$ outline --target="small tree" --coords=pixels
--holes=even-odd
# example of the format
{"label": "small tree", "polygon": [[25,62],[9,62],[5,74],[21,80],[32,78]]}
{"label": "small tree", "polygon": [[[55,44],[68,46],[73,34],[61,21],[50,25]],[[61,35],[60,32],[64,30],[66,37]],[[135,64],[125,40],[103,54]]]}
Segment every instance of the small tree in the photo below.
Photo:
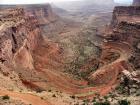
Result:
{"label": "small tree", "polygon": [[130,105],[130,100],[129,102],[126,98],[125,100],[122,100],[118,101],[118,104],[121,105]]}

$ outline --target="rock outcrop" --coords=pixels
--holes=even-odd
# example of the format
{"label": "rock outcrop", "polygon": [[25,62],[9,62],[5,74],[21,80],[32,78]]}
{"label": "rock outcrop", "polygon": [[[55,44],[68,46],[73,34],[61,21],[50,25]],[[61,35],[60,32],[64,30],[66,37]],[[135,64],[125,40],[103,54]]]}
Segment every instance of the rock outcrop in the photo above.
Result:
{"label": "rock outcrop", "polygon": [[[2,9],[1,8],[0,15],[0,63],[5,67],[0,67],[3,69],[0,71],[7,71],[6,75],[7,74],[12,74],[10,70],[12,70],[16,75],[18,79],[17,81],[20,81],[19,85],[22,85],[21,82],[28,87],[34,89],[38,89],[39,86],[34,84],[33,82],[36,81],[36,82],[43,81],[47,81],[47,77],[45,75],[42,70],[43,67],[48,69],[61,68],[62,67],[60,57],[62,58],[61,54],[62,50],[57,44],[50,41],[46,38],[44,39],[42,35],[42,25],[46,25],[55,21],[56,21],[57,17],[52,11],[50,5],[46,5],[42,6],[34,5],[33,7],[29,5],[25,6],[21,6],[22,8],[13,7]],[[10,68],[6,70],[5,69],[5,68]]]}
{"label": "rock outcrop", "polygon": [[[87,61],[87,65],[80,67],[83,71],[92,66],[90,73],[85,75],[84,71],[82,75],[87,78],[80,78],[81,80],[77,80],[70,78],[72,77],[64,73],[64,68],[65,64],[64,59],[66,58],[64,54],[65,54],[64,49],[60,47],[60,46],[55,39],[55,43],[51,41],[51,38],[48,40],[47,36],[43,37],[41,33],[47,34],[48,30],[50,30],[50,37],[54,29],[55,24],[55,28],[60,27],[60,21],[56,26],[55,22],[58,18],[58,16],[54,14],[49,5],[45,6],[41,5],[27,6],[22,5],[22,9],[18,8],[2,9],[0,12],[0,75],[0,82],[4,81],[8,82],[8,85],[5,83],[0,84],[0,88],[2,88],[15,87],[21,89],[25,88],[23,84],[32,89],[40,92],[51,87],[55,87],[62,91],[68,92],[68,93],[76,95],[80,98],[85,98],[94,97],[96,92],[104,96],[114,88],[118,85],[122,72],[129,74],[125,71],[131,72],[132,69],[140,69],[140,35],[139,37],[140,29],[140,22],[139,18],[140,14],[140,7],[136,6],[125,7],[121,6],[115,8],[113,14],[113,18],[110,26],[105,30],[104,37],[105,41],[97,53],[101,53],[98,58],[96,63],[96,59],[92,58]],[[78,53],[81,53],[81,50],[89,50],[88,53],[93,53],[92,49],[87,46],[86,44],[85,48],[80,48]],[[70,34],[60,32],[58,37],[61,36],[63,42],[63,37],[69,36],[74,37]],[[84,39],[80,40],[70,39],[75,40],[74,44],[79,41],[81,47],[85,44],[81,44],[86,40]],[[89,39],[86,41],[89,45],[94,44]],[[88,83],[96,86],[88,86]],[[70,42],[66,44],[69,46],[72,43]],[[42,31],[42,29],[46,30],[46,33]],[[85,35],[83,38],[87,37],[87,34],[83,34]],[[79,66],[76,61],[75,66]],[[98,30],[94,29],[95,30],[91,32],[96,32]],[[78,47],[80,47],[76,45],[73,49]],[[84,59],[81,63],[85,63]],[[66,28],[65,24],[63,28]],[[72,55],[73,52],[69,53]],[[53,35],[56,37],[56,34]],[[81,59],[83,59],[81,55]],[[131,67],[130,62],[132,65]]]}
{"label": "rock outcrop", "polygon": [[[10,72],[11,69],[13,72],[17,72],[19,68],[20,69],[32,69],[34,68],[33,64],[32,51],[37,47],[40,40],[42,40],[40,30],[38,27],[38,23],[35,17],[31,16],[27,17],[26,15],[25,17],[24,9],[20,9],[8,9],[0,11],[0,44],[0,62],[7,70],[0,70],[3,71],[7,71],[7,74],[11,74]],[[5,69],[3,68],[1,67],[1,69]],[[10,69],[9,72],[8,69],[9,69]],[[17,73],[16,73],[17,75],[19,74]],[[20,79],[19,80],[20,82]]]}
{"label": "rock outcrop", "polygon": [[[31,56],[30,58],[27,57],[31,54],[28,53],[30,52],[27,48],[29,44],[27,43],[27,39],[26,37],[34,43],[30,44],[31,46],[37,46],[34,44],[38,42],[36,41],[31,39],[31,37],[39,37],[36,35],[32,36],[34,35],[27,36],[31,31],[32,30],[37,30],[35,27],[35,25],[33,27],[29,26],[29,23],[34,22],[32,23],[35,24],[35,21],[30,20],[30,22],[29,22],[29,18],[25,17],[27,18],[24,17],[24,13],[23,9],[18,9],[12,10],[14,9],[7,9],[9,10],[0,11],[0,61],[1,75],[3,79],[0,81],[6,81],[7,85],[4,85],[4,83],[1,83],[1,88],[9,88],[14,89],[20,87],[22,87],[22,85],[18,75],[15,71],[16,67],[17,69],[19,65],[24,64],[21,66],[26,67],[30,67],[33,65],[28,63],[31,62]],[[25,53],[27,53],[26,58],[22,59],[19,59],[19,54],[22,50],[23,48]],[[7,82],[7,78],[11,78],[8,80]],[[26,59],[28,59],[27,63],[26,60]],[[12,82],[16,81],[15,82],[15,83]],[[15,80],[13,79],[16,78]],[[34,47],[30,47],[32,48]],[[39,33],[39,30],[38,31]],[[4,79],[6,80],[3,80]],[[9,85],[10,84],[12,85]]]}
{"label": "rock outcrop", "polygon": [[139,67],[140,67],[140,63],[139,65],[140,59],[139,51],[140,35],[139,37],[140,29],[140,7],[138,6],[131,6],[129,7],[116,7],[114,11],[113,20],[111,25],[113,28],[113,33],[111,33],[110,38],[111,39],[117,40],[119,41],[126,42],[132,47],[134,52],[132,58],[130,60],[133,62],[135,62],[134,66]]}
{"label": "rock outcrop", "polygon": [[28,16],[34,16],[39,20],[37,21],[41,24],[46,24],[56,21],[59,17],[59,16],[55,14],[55,13],[50,5],[51,4],[32,4],[28,5],[17,5],[19,6],[13,5],[7,5],[9,6],[5,5],[1,5],[0,8],[2,10],[10,8],[11,10],[11,8],[15,9],[19,7],[19,8],[23,8],[24,10],[25,15]]}
{"label": "rock outcrop", "polygon": [[100,86],[104,84],[108,84],[110,86],[107,88],[112,87],[113,87],[113,84],[119,85],[117,84],[120,83],[121,78],[126,77],[127,77],[128,81],[130,80],[134,84],[140,81],[139,74],[138,72],[134,72],[139,70],[140,66],[139,61],[140,63],[140,56],[138,48],[139,48],[140,38],[139,34],[140,32],[140,8],[139,6],[127,6],[129,7],[123,6],[117,6],[119,7],[115,7],[111,24],[107,27],[105,29],[104,33],[102,33],[104,40],[103,44],[102,45],[102,56],[105,56],[111,52],[115,53],[115,52],[119,54],[119,55],[115,61],[114,60],[107,64],[105,60],[101,60],[106,64],[104,66],[100,68],[94,73],[90,75],[89,80],[93,83]]}
{"label": "rock outcrop", "polygon": [[111,25],[113,26],[117,26],[117,24],[121,24],[119,23],[126,21],[128,24],[128,22],[131,23],[129,22],[133,23],[131,22],[137,23],[140,21],[138,20],[140,15],[140,11],[139,13],[140,9],[140,7],[138,6],[127,6],[129,7],[123,6],[117,6],[119,7],[115,7],[113,14],[112,22]]}
{"label": "rock outcrop", "polygon": [[140,6],[140,0],[133,0],[133,5],[138,6]]}
{"label": "rock outcrop", "polygon": [[[41,37],[40,30],[37,25],[38,25],[37,21],[34,16],[30,17],[31,16],[27,17],[25,16],[24,11],[23,9],[11,9],[0,12],[2,16],[1,19],[1,49],[1,59],[7,61],[9,61],[9,59],[14,60],[11,58],[17,59],[19,55],[18,54],[23,51],[23,52],[31,52],[33,50],[34,50],[38,43],[38,40],[41,40]],[[26,53],[25,54],[25,55],[23,54],[21,55],[26,56],[24,55],[30,56]],[[22,61],[21,56],[20,61],[22,62]],[[25,64],[23,63],[21,63],[21,64]]]}
{"label": "rock outcrop", "polygon": [[56,21],[58,19],[58,15],[56,15],[53,11],[51,6],[49,5],[51,4],[41,4],[43,5],[39,4],[41,5],[29,5],[23,6],[23,7],[26,12],[25,12],[27,16],[29,15],[36,16],[36,17],[38,20],[39,24],[48,24],[48,23]]}

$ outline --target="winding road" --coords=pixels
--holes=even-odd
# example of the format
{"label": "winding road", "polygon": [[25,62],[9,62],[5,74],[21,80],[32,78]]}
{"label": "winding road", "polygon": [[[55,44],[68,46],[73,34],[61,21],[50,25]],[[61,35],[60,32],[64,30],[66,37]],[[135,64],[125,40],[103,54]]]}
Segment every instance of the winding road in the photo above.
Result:
{"label": "winding road", "polygon": [[[85,83],[87,82],[75,80],[66,76],[62,73],[58,71],[46,69],[44,68],[39,68],[43,71],[43,75],[45,75],[46,76],[49,83],[54,84],[52,85],[60,90],[76,96],[80,98],[84,98],[93,97],[97,91],[100,95],[104,95],[111,91],[114,87],[115,88],[119,81],[118,78],[121,74],[123,70],[126,70],[128,65],[127,64],[128,58],[131,56],[132,52],[131,48],[129,45],[129,44],[122,42],[106,42],[108,43],[104,43],[103,48],[105,49],[109,49],[109,51],[111,51],[116,52],[120,54],[120,57],[116,60],[111,63],[104,66],[100,68],[95,72],[90,74],[89,76],[89,80],[92,81],[93,84],[95,84],[95,86],[90,86],[90,87]],[[45,88],[45,83],[42,83],[44,87],[42,88]],[[52,52],[55,54],[56,54],[56,52]],[[39,84],[40,83],[36,84],[39,85]]]}
{"label": "winding road", "polygon": [[[118,83],[118,77],[124,69],[125,71],[127,67],[127,66],[126,62],[131,55],[132,53],[132,51],[129,45],[125,43],[107,43],[102,46],[106,49],[110,49],[112,51],[117,52],[121,55],[120,56],[118,59],[111,63],[102,67],[95,72],[90,75],[89,78],[95,85],[95,86],[88,87],[85,83],[81,81],[77,81],[73,79],[67,77],[58,72],[53,71],[42,68],[42,70],[44,74],[47,78],[49,82],[53,84],[59,89],[68,93],[76,96],[82,99],[89,98],[91,98],[95,96],[95,93],[99,93],[100,95],[104,95],[111,91],[114,87],[115,88]],[[37,105],[53,105],[46,100],[43,100],[39,97],[28,93],[24,93],[14,92],[4,90],[0,90],[0,96],[7,95],[11,97],[22,101],[28,104]]]}

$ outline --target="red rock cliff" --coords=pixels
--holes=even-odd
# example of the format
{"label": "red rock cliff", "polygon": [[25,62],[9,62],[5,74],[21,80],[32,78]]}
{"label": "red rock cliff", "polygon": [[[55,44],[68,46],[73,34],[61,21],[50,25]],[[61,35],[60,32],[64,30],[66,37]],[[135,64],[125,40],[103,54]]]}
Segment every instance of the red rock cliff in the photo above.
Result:
{"label": "red rock cliff", "polygon": [[[9,9],[1,10],[0,13],[0,72],[4,73],[3,74],[3,75],[7,75],[7,78],[10,78],[9,74],[10,75],[14,76],[13,73],[16,74],[17,79],[18,79],[16,83],[11,83],[15,80],[9,80],[9,84],[12,84],[9,86],[8,83],[7,84],[7,85],[3,85],[4,84],[3,82],[0,86],[0,88],[2,84],[2,88],[4,86],[5,86],[5,88],[12,85],[17,84],[15,85],[20,85],[18,83],[20,80],[18,76],[19,71],[19,68],[26,69],[32,69],[34,68],[32,54],[33,50],[38,46],[38,44],[42,38],[40,32],[40,30],[38,26],[38,22],[36,18],[32,16],[25,16],[25,14],[24,9],[19,9]],[[1,77],[4,78],[6,77]],[[5,81],[8,79],[4,80]],[[1,82],[1,78],[0,80]],[[13,86],[15,87],[17,86]]]}
{"label": "red rock cliff", "polygon": [[[40,7],[33,6],[35,7],[26,6],[22,6],[23,8],[24,9],[18,8],[3,9],[0,12],[0,64],[5,65],[3,66],[11,69],[7,69],[7,73],[10,74],[10,70],[14,71],[20,78],[19,81],[22,80],[23,83],[27,85],[27,84],[31,86],[37,86],[32,84],[33,81],[43,81],[41,80],[48,81],[45,79],[47,79],[43,72],[41,72],[43,66],[50,68],[50,69],[57,68],[60,66],[62,67],[60,57],[62,60],[61,54],[61,50],[57,44],[50,42],[45,41],[42,36],[41,32],[41,28],[40,25],[47,24],[50,22],[56,21],[55,20],[57,16],[52,12],[50,5],[47,7],[38,6]],[[4,67],[3,71],[6,71]]]}
{"label": "red rock cliff", "polygon": [[136,69],[140,68],[140,53],[139,55],[140,47],[139,48],[140,40],[140,17],[139,19],[140,15],[140,7],[138,6],[131,6],[127,7],[119,6],[114,9],[112,23],[111,22],[110,32],[106,32],[108,33],[106,39],[107,37],[107,40],[120,43],[121,42],[127,43],[133,50],[133,53],[131,59],[130,57],[130,61],[134,64],[133,65]]}
{"label": "red rock cliff", "polygon": [[11,61],[8,59],[14,60],[12,59],[17,60],[16,62],[21,64],[25,66],[29,66],[28,64],[32,63],[28,60],[30,62],[25,62],[21,60],[20,58],[18,62],[18,58],[21,55],[19,55],[22,51],[23,49],[25,53],[22,55],[23,57],[28,56],[30,56],[30,52],[33,50],[34,50],[38,43],[38,40],[41,40],[41,37],[40,30],[37,25],[37,19],[36,21],[35,17],[25,17],[24,10],[22,9],[7,9],[9,10],[1,11],[1,30],[0,28],[1,34],[1,39],[0,37],[1,46],[0,44],[1,52],[0,59],[6,61],[4,62]]}
{"label": "red rock cliff", "polygon": [[44,24],[52,22],[57,20],[58,16],[53,12],[52,7],[48,4],[43,4],[45,5],[41,4],[43,5],[39,4],[41,5],[27,5],[22,7],[25,9],[26,13],[26,15],[29,15],[36,16],[36,17],[38,20],[40,24]]}

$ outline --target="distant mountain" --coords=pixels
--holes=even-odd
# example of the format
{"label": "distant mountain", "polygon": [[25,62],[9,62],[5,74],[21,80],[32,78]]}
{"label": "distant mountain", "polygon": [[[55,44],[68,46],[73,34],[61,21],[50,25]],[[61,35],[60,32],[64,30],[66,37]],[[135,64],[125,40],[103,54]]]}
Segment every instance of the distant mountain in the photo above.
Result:
{"label": "distant mountain", "polygon": [[83,8],[87,7],[92,6],[93,9],[96,5],[96,7],[99,6],[98,8],[103,6],[110,7],[115,7],[113,6],[118,5],[113,1],[115,0],[108,0],[106,3],[106,0],[82,0],[80,1],[76,1],[62,2],[55,3],[56,6],[60,7],[69,11],[72,11],[81,10],[81,8]]}
{"label": "distant mountain", "polygon": [[57,5],[51,4],[53,11],[58,14],[68,14],[68,11],[59,7],[55,6]]}
{"label": "distant mountain", "polygon": [[0,9],[3,10],[1,9],[14,8],[23,8],[26,15],[35,16],[37,16],[35,17],[39,19],[37,20],[41,23],[39,24],[44,24],[44,20],[45,22],[45,24],[51,22],[56,21],[54,20],[58,19],[59,16],[58,16],[54,13],[50,4],[31,4],[29,5],[0,5]]}
{"label": "distant mountain", "polygon": [[140,0],[133,0],[133,5],[139,5],[140,7]]}
{"label": "distant mountain", "polygon": [[94,4],[103,5],[108,5],[116,3],[113,1],[115,0],[84,0],[85,4],[86,3],[92,4],[90,3]]}

